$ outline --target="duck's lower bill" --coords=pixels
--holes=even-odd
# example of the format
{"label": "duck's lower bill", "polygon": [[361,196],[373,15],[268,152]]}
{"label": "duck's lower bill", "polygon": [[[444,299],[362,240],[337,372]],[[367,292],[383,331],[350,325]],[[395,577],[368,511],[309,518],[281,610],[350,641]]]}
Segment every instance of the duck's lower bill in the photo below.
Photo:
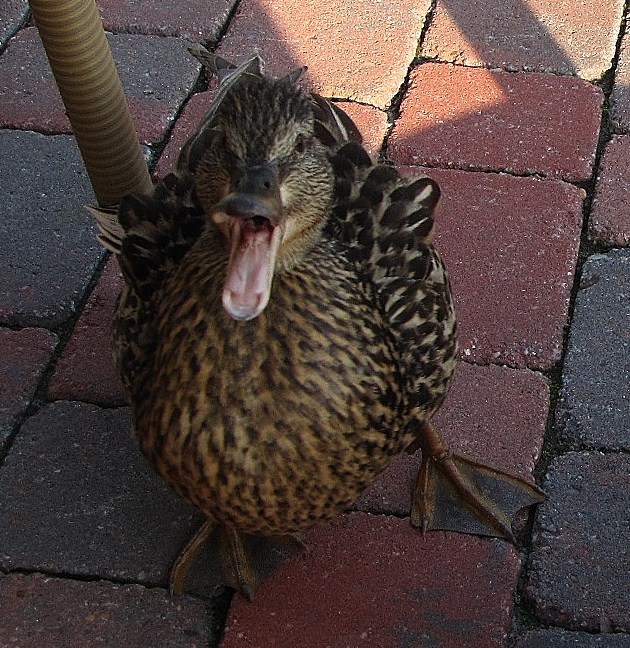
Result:
{"label": "duck's lower bill", "polygon": [[257,317],[266,307],[269,299],[277,255],[282,237],[281,226],[274,226],[267,218],[255,217],[246,219],[233,218],[229,228],[230,244],[230,258],[222,298],[223,305],[227,313],[234,319],[244,321]]}

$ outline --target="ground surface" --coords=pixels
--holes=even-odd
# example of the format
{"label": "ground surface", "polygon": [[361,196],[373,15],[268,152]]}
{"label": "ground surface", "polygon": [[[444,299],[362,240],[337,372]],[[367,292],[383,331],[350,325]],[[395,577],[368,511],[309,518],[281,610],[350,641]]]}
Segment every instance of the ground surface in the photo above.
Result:
{"label": "ground surface", "polygon": [[630,118],[630,43],[623,1],[526,0],[368,0],[315,2],[311,0],[97,1],[139,132],[157,177],[171,170],[180,145],[212,99],[196,62],[185,54],[185,41],[201,41],[236,62],[258,49],[276,74],[307,63],[311,87],[338,99],[358,123],[372,152],[404,167],[424,167],[443,187],[436,237],[450,270],[461,322],[461,363],[452,393],[437,423],[455,448],[536,479],[549,494],[518,549],[499,541],[434,532],[423,541],[405,519],[416,458],[402,458],[358,501],[357,510],[312,533],[307,552],[279,568],[250,605],[239,596],[169,598],[164,585],[168,567],[200,519],[154,477],[129,438],[129,417],[109,357],[109,320],[121,277],[95,240],[95,228],[83,205],[94,199],[25,0],[7,0],[0,7],[0,263],[0,647],[65,646],[320,648],[458,647],[630,647],[630,248]]}

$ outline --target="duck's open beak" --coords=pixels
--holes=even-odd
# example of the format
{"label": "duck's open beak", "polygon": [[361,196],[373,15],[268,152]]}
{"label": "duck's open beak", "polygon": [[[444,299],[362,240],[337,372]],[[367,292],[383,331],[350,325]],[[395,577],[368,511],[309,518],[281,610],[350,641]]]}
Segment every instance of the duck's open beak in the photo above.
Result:
{"label": "duck's open beak", "polygon": [[218,203],[212,215],[213,220],[228,238],[230,254],[222,299],[224,308],[230,316],[237,320],[250,320],[258,316],[265,308],[269,300],[278,250],[283,237],[282,214],[277,167],[273,163],[246,168],[231,193]]}

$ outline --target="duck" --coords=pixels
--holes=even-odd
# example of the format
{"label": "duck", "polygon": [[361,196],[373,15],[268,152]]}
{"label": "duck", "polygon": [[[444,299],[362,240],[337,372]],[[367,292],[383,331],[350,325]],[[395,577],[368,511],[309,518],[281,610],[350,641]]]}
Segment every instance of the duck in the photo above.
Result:
{"label": "duck", "polygon": [[278,79],[266,75],[258,53],[237,67],[198,45],[192,52],[220,80],[217,95],[205,117],[181,150],[175,171],[156,184],[151,195],[126,195],[115,210],[95,209],[102,243],[117,256],[125,282],[112,324],[115,363],[131,407],[135,437],[143,454],[168,485],[207,520],[186,546],[171,569],[170,591],[182,593],[190,569],[201,548],[214,536],[224,583],[250,599],[268,574],[251,541],[276,542],[291,552],[301,551],[307,531],[351,509],[359,496],[402,452],[423,452],[409,519],[422,533],[438,528],[515,540],[510,523],[516,511],[545,499],[537,485],[451,451],[431,422],[447,395],[457,361],[457,320],[446,268],[433,243],[434,213],[440,197],[439,184],[424,174],[403,177],[395,167],[372,160],[352,119],[334,102],[301,87],[302,67]]}

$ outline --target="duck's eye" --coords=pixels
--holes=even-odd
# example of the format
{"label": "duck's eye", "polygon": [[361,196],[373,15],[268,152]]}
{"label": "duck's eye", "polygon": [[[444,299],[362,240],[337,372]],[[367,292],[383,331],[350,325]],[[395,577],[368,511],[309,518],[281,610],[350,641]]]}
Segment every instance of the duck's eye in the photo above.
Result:
{"label": "duck's eye", "polygon": [[301,135],[297,137],[295,145],[295,150],[298,154],[302,154],[306,149],[306,138]]}

